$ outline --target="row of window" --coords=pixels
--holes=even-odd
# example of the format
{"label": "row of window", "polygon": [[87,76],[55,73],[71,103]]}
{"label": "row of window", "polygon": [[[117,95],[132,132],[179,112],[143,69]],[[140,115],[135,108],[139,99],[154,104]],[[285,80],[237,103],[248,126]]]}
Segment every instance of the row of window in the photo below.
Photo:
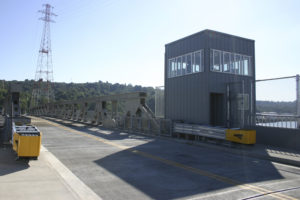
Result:
{"label": "row of window", "polygon": [[[228,52],[218,50],[210,49],[210,63],[211,65],[210,70],[216,72],[220,72],[236,74],[241,75],[251,75],[252,69],[251,61],[251,57],[249,56]],[[168,60],[168,67],[167,74],[168,78],[170,78],[194,73],[203,72],[204,70],[204,50],[194,52],[177,57]]]}
{"label": "row of window", "polygon": [[184,55],[174,58],[168,60],[168,73],[167,71],[168,78],[170,78],[184,75],[189,74],[201,72],[205,71],[204,70],[204,61],[203,50],[202,50],[195,52]]}
{"label": "row of window", "polygon": [[217,50],[212,50],[210,51],[211,65],[211,71],[229,73],[243,75],[251,75],[252,68],[251,67],[251,57],[249,56],[233,53]]}

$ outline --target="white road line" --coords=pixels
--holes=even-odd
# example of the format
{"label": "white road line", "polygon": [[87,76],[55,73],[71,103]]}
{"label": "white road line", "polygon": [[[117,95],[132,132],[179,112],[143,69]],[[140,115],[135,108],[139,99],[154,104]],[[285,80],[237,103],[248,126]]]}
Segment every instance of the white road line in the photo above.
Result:
{"label": "white road line", "polygon": [[98,195],[85,184],[75,175],[62,163],[50,152],[43,146],[42,145],[41,150],[45,155],[45,157],[47,160],[58,173],[75,194],[82,200],[103,200]]}

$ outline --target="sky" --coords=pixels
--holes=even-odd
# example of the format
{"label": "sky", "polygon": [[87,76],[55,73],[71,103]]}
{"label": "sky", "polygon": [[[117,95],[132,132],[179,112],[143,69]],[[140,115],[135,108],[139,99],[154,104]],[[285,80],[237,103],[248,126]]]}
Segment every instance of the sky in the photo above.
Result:
{"label": "sky", "polygon": [[[122,83],[146,86],[160,86],[164,84],[164,45],[173,41],[200,31],[204,29],[211,29],[255,40],[256,72],[256,78],[260,79],[300,74],[299,66],[300,49],[300,0],[209,0],[150,0],[55,0],[0,0],[0,25],[1,29],[0,46],[0,79],[11,80],[17,80],[34,79],[43,26],[43,22],[38,20],[42,15],[37,11],[42,9],[42,4],[49,3],[54,7],[53,12],[59,15],[53,19],[57,22],[51,24],[51,36],[54,78],[54,82],[71,82],[80,83],[101,81],[115,83]],[[257,89],[257,97],[261,99],[276,98],[280,100],[295,100],[295,83],[292,81],[288,83],[278,82],[275,87],[271,84]]]}

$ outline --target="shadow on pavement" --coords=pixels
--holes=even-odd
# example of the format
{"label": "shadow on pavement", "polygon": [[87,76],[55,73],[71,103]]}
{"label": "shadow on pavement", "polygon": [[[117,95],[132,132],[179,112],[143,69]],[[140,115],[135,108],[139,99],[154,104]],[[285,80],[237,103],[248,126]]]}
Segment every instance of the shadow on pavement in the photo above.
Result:
{"label": "shadow on pavement", "polygon": [[118,140],[119,143],[128,138],[132,138],[145,141],[147,142],[126,150],[122,150],[115,153],[105,155],[102,158],[94,160],[94,163],[103,168],[150,197],[156,199],[170,199],[187,197],[229,188],[233,186],[244,184],[252,184],[267,181],[283,179],[283,177],[270,161],[253,158],[246,156],[227,153],[219,149],[192,145],[142,136],[130,134],[126,134],[118,131],[111,131],[98,127],[94,130],[89,129],[93,126],[81,127],[72,126],[70,123],[64,123],[61,121],[51,120],[67,126],[72,129],[82,131],[89,134],[109,140]]}
{"label": "shadow on pavement", "polygon": [[11,146],[12,145],[0,145],[0,176],[2,176],[16,172],[24,170],[30,167],[27,160],[14,160],[16,159],[16,155]]}
{"label": "shadow on pavement", "polygon": [[[180,198],[210,192],[235,186],[229,180],[221,181],[211,177],[215,175],[221,176],[237,182],[237,185],[246,183],[250,184],[279,179],[283,178],[274,166],[268,161],[264,161],[253,159],[246,157],[232,155],[207,149],[199,148],[195,148],[182,144],[173,144],[154,140],[154,141],[126,150],[122,151],[94,161],[96,163],[107,170],[141,191],[155,199],[169,199]],[[170,164],[138,154],[131,153],[137,151],[146,153],[171,162]],[[197,169],[199,173],[193,171],[193,169]],[[186,167],[190,169],[183,169]],[[179,168],[177,165],[179,162]]]}

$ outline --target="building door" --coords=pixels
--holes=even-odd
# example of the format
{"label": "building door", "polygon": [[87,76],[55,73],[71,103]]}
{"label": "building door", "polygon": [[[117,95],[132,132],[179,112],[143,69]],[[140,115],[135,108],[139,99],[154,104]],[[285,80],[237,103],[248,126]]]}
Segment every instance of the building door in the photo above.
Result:
{"label": "building door", "polygon": [[216,93],[211,93],[210,96],[210,124],[213,126],[225,126],[225,108],[224,94]]}

